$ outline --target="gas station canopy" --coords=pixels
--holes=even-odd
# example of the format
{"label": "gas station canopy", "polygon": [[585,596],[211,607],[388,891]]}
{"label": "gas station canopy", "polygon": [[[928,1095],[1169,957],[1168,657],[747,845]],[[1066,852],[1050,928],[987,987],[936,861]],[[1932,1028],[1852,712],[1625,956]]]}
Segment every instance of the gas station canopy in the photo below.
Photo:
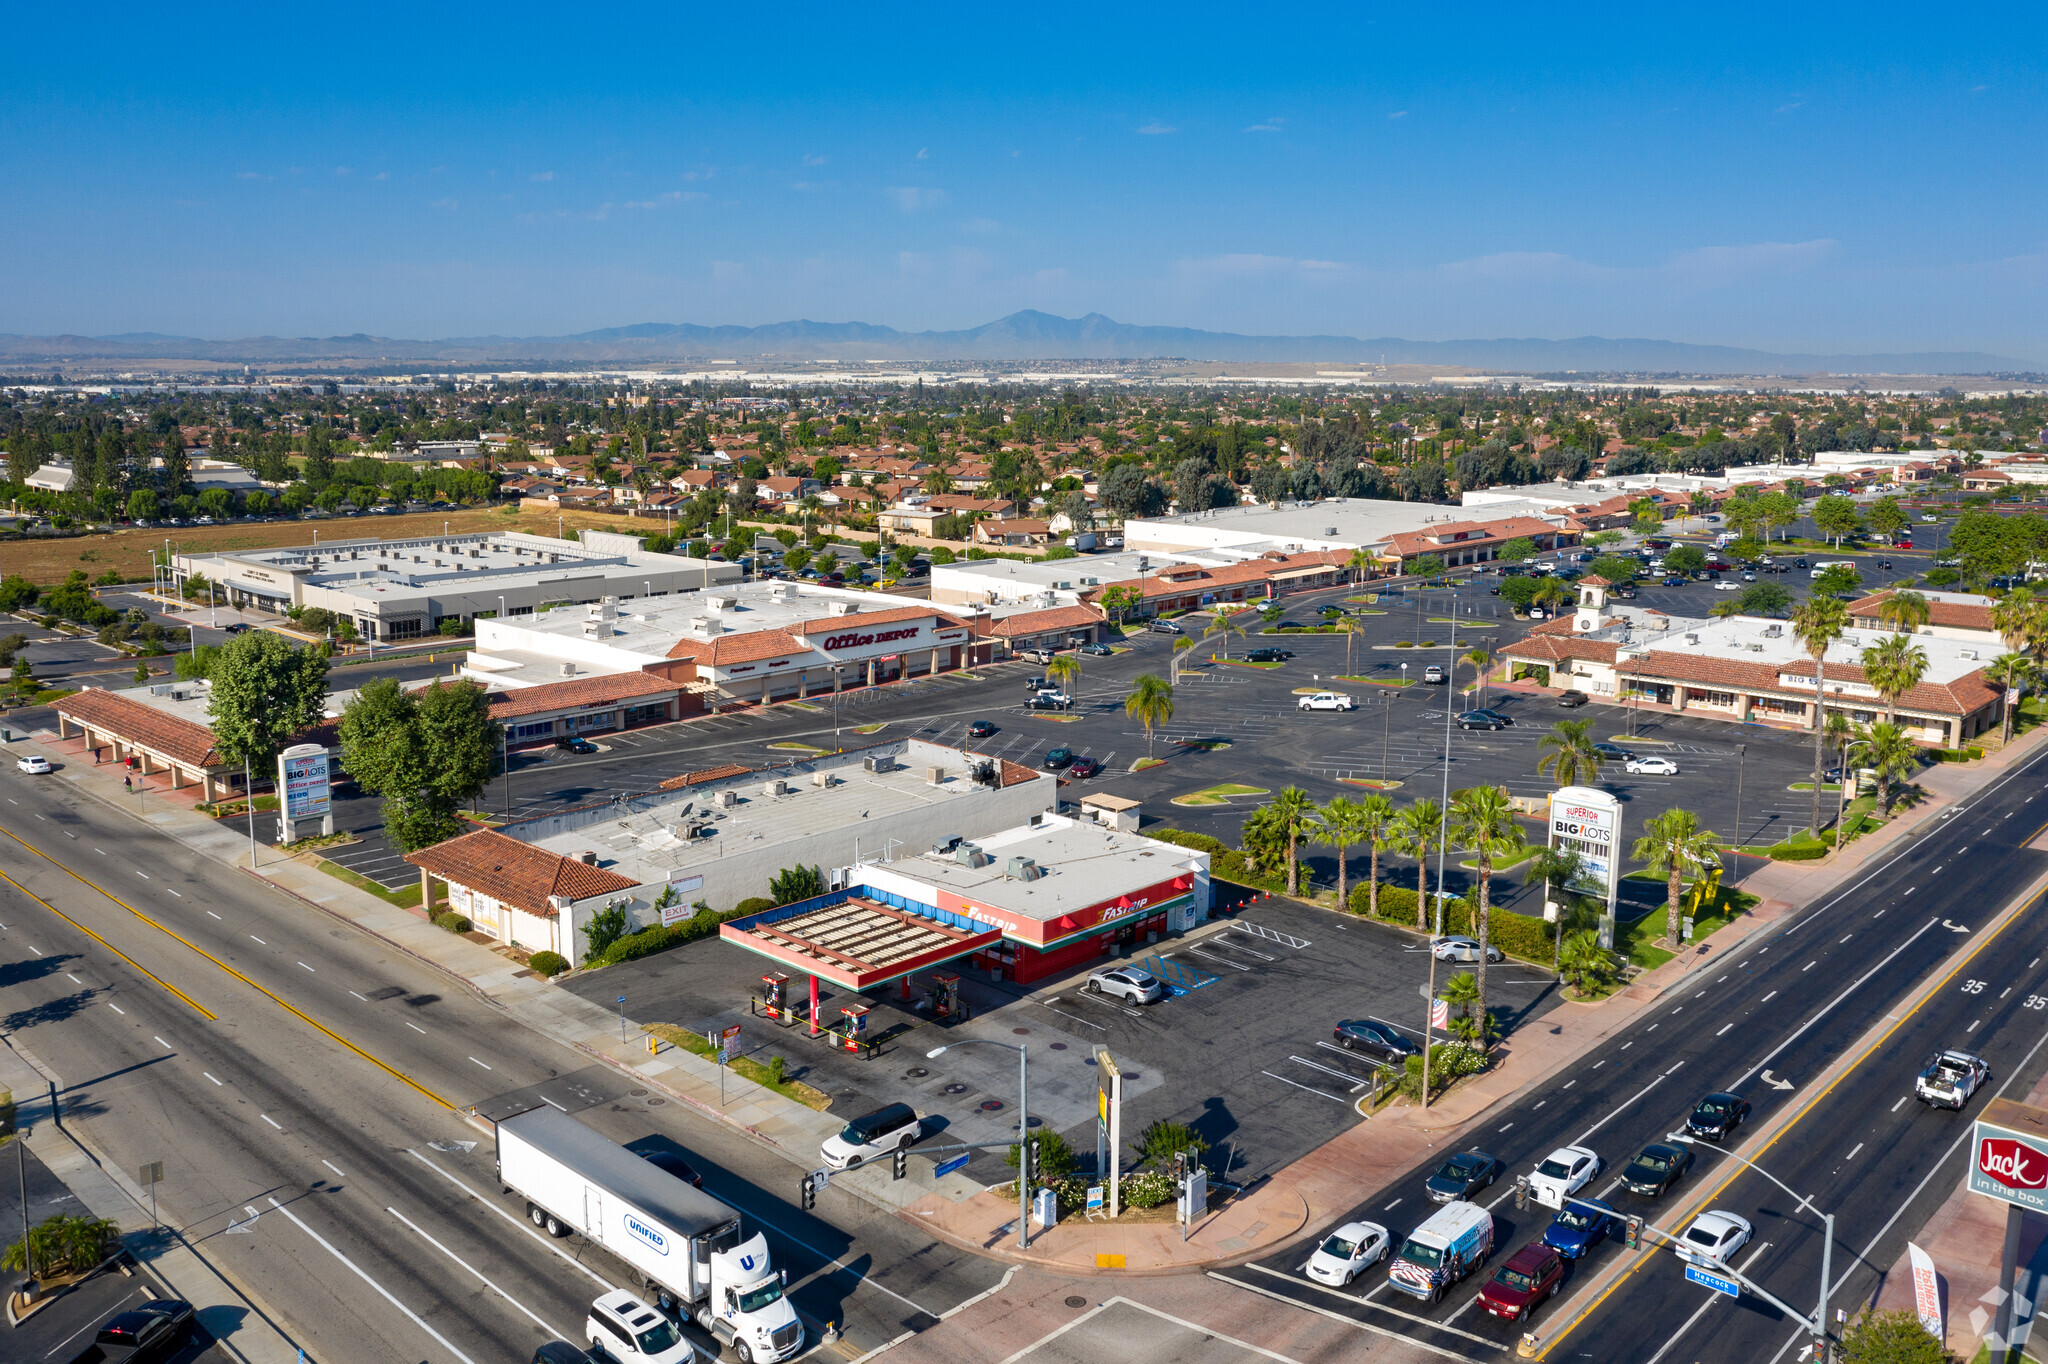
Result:
{"label": "gas station canopy", "polygon": [[721,925],[721,938],[775,961],[853,991],[861,991],[997,944],[1002,936],[1000,928],[974,932],[857,896],[819,907],[806,902],[763,912]]}

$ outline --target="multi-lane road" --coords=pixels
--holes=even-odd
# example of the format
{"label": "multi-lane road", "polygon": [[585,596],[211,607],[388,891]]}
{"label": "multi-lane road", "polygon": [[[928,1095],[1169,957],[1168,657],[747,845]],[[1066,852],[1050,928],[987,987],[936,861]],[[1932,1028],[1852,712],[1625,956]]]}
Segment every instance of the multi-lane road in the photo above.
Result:
{"label": "multi-lane road", "polygon": [[[1728,1089],[1751,1101],[1750,1130],[1782,1118],[1780,1133],[1745,1155],[1836,1219],[1833,1303],[1854,1309],[1953,1185],[1969,1116],[1995,1088],[2023,1095],[2048,1065],[2048,961],[2034,900],[2048,857],[2027,847],[2048,825],[2048,763],[2036,756],[1911,838],[1850,885],[1754,934],[1724,956],[1708,953],[1629,1028],[1490,1116],[1471,1142],[1505,1162],[1499,1183],[1480,1196],[1497,1218],[1497,1257],[1432,1307],[1392,1290],[1381,1267],[1342,1291],[1311,1284],[1300,1272],[1315,1242],[1305,1240],[1256,1263],[1218,1273],[1235,1284],[1357,1322],[1362,1330],[1405,1337],[1439,1354],[1481,1360],[1508,1358],[1524,1327],[1494,1320],[1473,1303],[1480,1285],[1510,1250],[1542,1234],[1551,1212],[1514,1207],[1513,1182],[1559,1145],[1591,1145],[1604,1164],[1588,1192],[1675,1234],[1701,1206],[1737,1212],[1757,1229],[1736,1267],[1784,1301],[1811,1311],[1821,1278],[1821,1222],[1776,1188],[1704,1145],[1688,1178],[1662,1200],[1639,1199],[1617,1189],[1619,1171],[1643,1146],[1680,1127],[1699,1096]],[[1688,1281],[1668,1252],[1630,1252],[1610,1242],[1576,1265],[1561,1297],[1534,1315],[1546,1359],[1775,1359],[1796,1346],[1794,1323],[1752,1297],[1731,1303]],[[1912,1099],[1912,1077],[1936,1049],[1973,1049],[1991,1062],[1995,1081],[1962,1115],[1928,1109]],[[1383,1222],[1399,1237],[1431,1211],[1422,1189],[1435,1161],[1366,1197],[1344,1218]],[[1828,1069],[1876,1029],[1882,1038],[1843,1073],[1828,1078]],[[1573,1295],[1616,1269],[1625,1272],[1593,1300]]]}
{"label": "multi-lane road", "polygon": [[582,1339],[584,1306],[608,1286],[638,1287],[623,1266],[578,1240],[551,1242],[526,1225],[495,1181],[489,1140],[457,1110],[514,1095],[557,1103],[619,1142],[676,1148],[706,1172],[707,1187],[769,1233],[799,1309],[814,1325],[838,1322],[853,1355],[898,1336],[997,1281],[1000,1269],[833,1190],[810,1216],[790,1204],[795,1186],[786,1161],[723,1125],[683,1111],[589,1056],[543,1037],[394,948],[214,863],[65,785],[8,770],[0,770],[0,974],[7,987],[4,1027],[63,1082],[64,1118],[119,1169],[164,1161],[163,1212],[318,1361],[379,1358],[485,1362],[526,1357],[546,1338]]}

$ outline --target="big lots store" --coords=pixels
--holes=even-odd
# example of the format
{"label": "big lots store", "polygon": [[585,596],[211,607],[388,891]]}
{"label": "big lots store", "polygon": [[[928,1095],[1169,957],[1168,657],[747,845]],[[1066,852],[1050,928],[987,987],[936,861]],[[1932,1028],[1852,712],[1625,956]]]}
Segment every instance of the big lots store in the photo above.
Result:
{"label": "big lots store", "polygon": [[947,850],[845,869],[846,889],[820,899],[761,912],[722,926],[722,937],[791,969],[856,990],[871,990],[939,965],[969,966],[1025,985],[1146,946],[1205,921],[1212,903],[1208,855],[1062,816],[1042,815],[1032,824]]}

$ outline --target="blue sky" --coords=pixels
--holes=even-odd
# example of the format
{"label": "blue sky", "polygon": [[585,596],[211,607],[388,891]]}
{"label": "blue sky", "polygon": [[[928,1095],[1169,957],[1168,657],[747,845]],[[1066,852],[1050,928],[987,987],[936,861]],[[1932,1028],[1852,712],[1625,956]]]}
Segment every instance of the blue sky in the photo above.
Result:
{"label": "blue sky", "polygon": [[0,116],[0,332],[533,336],[645,321],[865,320],[910,329],[975,325],[1019,308],[1224,330],[1418,337],[1634,335],[1795,350],[1983,349],[2048,361],[2048,197],[2042,7],[1965,14],[1901,8],[1487,8],[753,7],[273,7],[114,7],[86,26],[60,6],[16,11]]}

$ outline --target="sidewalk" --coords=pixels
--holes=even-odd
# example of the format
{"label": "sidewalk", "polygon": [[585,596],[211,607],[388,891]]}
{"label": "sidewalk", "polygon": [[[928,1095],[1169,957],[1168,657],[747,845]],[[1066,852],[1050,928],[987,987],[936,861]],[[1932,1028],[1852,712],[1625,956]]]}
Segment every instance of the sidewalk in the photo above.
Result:
{"label": "sidewalk", "polygon": [[[1498,1048],[1499,1063],[1424,1110],[1403,1104],[1387,1109],[1246,1191],[1192,1230],[1185,1243],[1175,1223],[1106,1224],[1076,1218],[1035,1234],[1029,1250],[1015,1247],[1016,1205],[957,1173],[935,1181],[926,1162],[911,1162],[909,1177],[897,1182],[881,1164],[834,1175],[831,1183],[882,1209],[913,1218],[934,1235],[979,1253],[1072,1271],[1168,1272],[1245,1261],[1334,1218],[1355,1205],[1358,1191],[1386,1182],[1440,1148],[1454,1149],[1487,1111],[1556,1073],[1630,1023],[1671,986],[1789,912],[1853,882],[1910,834],[2006,774],[2041,743],[2046,727],[1975,764],[1932,768],[1921,781],[1930,798],[1915,812],[1815,864],[1764,863],[1741,879],[1743,889],[1761,897],[1757,909],[1595,1005],[1567,1003]],[[311,860],[287,859],[265,847],[259,876],[309,905],[355,925],[458,980],[522,1024],[626,1071],[710,1118],[738,1127],[792,1160],[791,1179],[816,1165],[818,1147],[843,1121],[728,1074],[722,1106],[718,1066],[668,1045],[650,1056],[646,1036],[629,1021],[622,1041],[618,1016],[535,977],[511,959],[323,873]],[[153,792],[146,820],[189,847],[248,874],[250,849],[241,825],[211,820],[181,802],[156,801]],[[58,777],[124,810],[136,808],[116,766],[72,761]]]}
{"label": "sidewalk", "polygon": [[299,1359],[298,1349],[254,1302],[226,1279],[221,1271],[173,1229],[154,1230],[147,1195],[126,1176],[112,1168],[66,1128],[51,1120],[50,1072],[9,1037],[0,1048],[0,1088],[11,1088],[17,1104],[17,1121],[27,1147],[93,1216],[116,1222],[127,1249],[177,1296],[192,1304],[201,1323],[230,1356],[250,1364],[290,1364]]}

